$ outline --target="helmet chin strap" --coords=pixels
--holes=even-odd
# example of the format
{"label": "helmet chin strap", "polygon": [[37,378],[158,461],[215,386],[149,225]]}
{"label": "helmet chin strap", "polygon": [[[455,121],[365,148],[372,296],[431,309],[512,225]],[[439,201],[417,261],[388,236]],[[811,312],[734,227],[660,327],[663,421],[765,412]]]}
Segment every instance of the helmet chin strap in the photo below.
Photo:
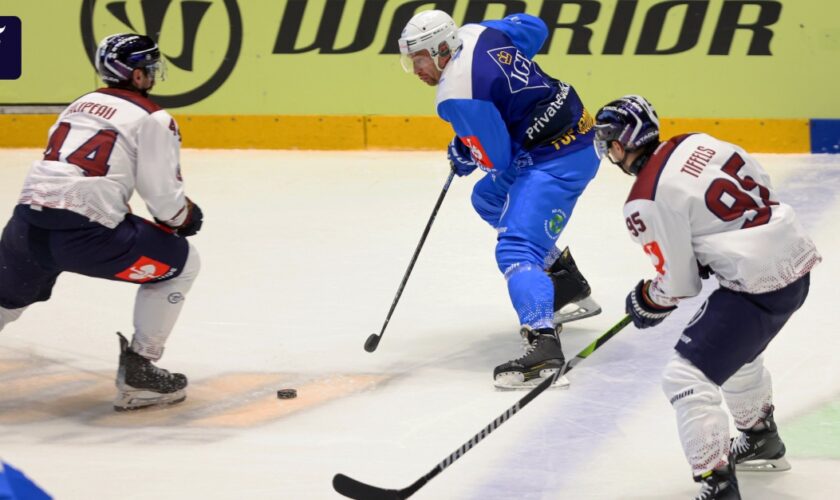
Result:
{"label": "helmet chin strap", "polygon": [[442,72],[447,64],[442,67],[440,66],[439,61],[441,57],[449,57],[447,63],[461,50],[460,46],[453,51],[447,46],[447,49],[445,54],[440,51],[437,55],[432,58],[435,66],[437,70]]}
{"label": "helmet chin strap", "polygon": [[642,168],[648,161],[659,144],[657,140],[655,142],[645,145],[641,153],[631,164],[628,168],[627,174],[636,176]]}
{"label": "helmet chin strap", "polygon": [[[615,165],[623,172],[628,175],[637,176],[642,167],[647,163],[655,149],[654,147],[644,147],[641,153],[629,166],[626,170],[623,165],[624,160],[618,161],[614,161],[610,155],[607,155],[607,159],[614,165]],[[630,151],[626,151],[625,154]]]}

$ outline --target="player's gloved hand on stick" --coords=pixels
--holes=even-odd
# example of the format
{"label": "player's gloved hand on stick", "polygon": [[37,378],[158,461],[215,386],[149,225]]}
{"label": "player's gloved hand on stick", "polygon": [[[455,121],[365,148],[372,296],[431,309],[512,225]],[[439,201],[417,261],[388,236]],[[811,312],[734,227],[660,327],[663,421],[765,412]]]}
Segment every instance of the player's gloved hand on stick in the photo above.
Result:
{"label": "player's gloved hand on stick", "polygon": [[187,197],[186,201],[188,212],[186,219],[177,229],[177,234],[186,237],[194,235],[201,230],[203,222],[203,213],[199,206]]}
{"label": "player's gloved hand on stick", "polygon": [[715,274],[713,269],[709,266],[705,266],[701,264],[698,259],[697,263],[698,267],[698,273],[701,279],[703,280],[710,279],[711,275]]}
{"label": "player's gloved hand on stick", "polygon": [[630,315],[635,326],[640,329],[652,327],[661,323],[677,306],[661,306],[653,302],[649,295],[650,280],[641,280],[628,295],[626,299],[626,313]]}
{"label": "player's gloved hand on stick", "polygon": [[477,163],[473,160],[472,155],[468,147],[464,145],[460,138],[456,135],[450,143],[448,147],[447,156],[450,162],[451,167],[457,176],[466,176],[473,172],[477,167]]}
{"label": "player's gloved hand on stick", "polygon": [[154,219],[157,223],[172,229],[177,235],[186,237],[194,235],[201,229],[203,222],[203,213],[199,206],[197,205],[188,198],[186,198],[186,205],[187,215],[183,223],[178,226],[173,226],[156,218]]}

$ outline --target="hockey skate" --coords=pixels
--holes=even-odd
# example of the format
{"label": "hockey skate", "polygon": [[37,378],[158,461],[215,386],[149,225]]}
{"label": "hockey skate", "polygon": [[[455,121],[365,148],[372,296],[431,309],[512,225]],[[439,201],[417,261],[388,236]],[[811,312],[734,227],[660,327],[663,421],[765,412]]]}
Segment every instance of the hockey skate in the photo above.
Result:
{"label": "hockey skate", "polygon": [[[494,370],[494,383],[497,388],[510,390],[533,388],[545,379],[552,376],[565,365],[565,360],[557,334],[552,328],[533,330],[526,326],[521,329],[520,333],[523,338],[523,343],[526,347],[525,354],[521,357],[498,366]],[[569,380],[564,376],[560,376],[551,387],[565,388],[569,386]]]}
{"label": "hockey skate", "polygon": [[185,388],[187,384],[187,379],[185,375],[178,373],[171,373],[167,370],[156,367],[150,360],[131,350],[128,340],[118,332],[120,347],[119,367],[116,381],[117,393],[113,408],[118,411],[134,410],[154,406],[170,405],[182,402],[186,397]]}
{"label": "hockey skate", "polygon": [[741,498],[735,472],[731,465],[727,464],[725,468],[715,469],[694,477],[695,482],[701,483],[701,488],[694,500],[740,500]]}
{"label": "hockey skate", "polygon": [[591,296],[591,289],[587,281],[580,272],[574,260],[571,255],[568,246],[561,253],[560,257],[555,261],[547,271],[554,285],[554,316],[553,321],[556,325],[597,315],[601,312],[601,307]]}
{"label": "hockey skate", "polygon": [[779,436],[773,416],[773,407],[771,407],[769,414],[759,422],[760,430],[748,430],[738,429],[742,432],[731,441],[730,450],[734,458],[734,462],[738,471],[785,471],[791,468],[790,464],[784,456],[786,451],[785,446]]}

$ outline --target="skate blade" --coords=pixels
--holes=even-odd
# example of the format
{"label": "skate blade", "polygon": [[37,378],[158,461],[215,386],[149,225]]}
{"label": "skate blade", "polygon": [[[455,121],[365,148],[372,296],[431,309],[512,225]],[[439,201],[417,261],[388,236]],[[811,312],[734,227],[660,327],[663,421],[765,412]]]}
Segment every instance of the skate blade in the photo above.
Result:
{"label": "skate blade", "polygon": [[[497,389],[504,390],[531,390],[545,380],[544,379],[553,376],[556,370],[544,370],[540,372],[540,377],[525,381],[521,372],[507,372],[501,373],[494,379],[494,385]],[[558,378],[551,387],[553,389],[566,389],[570,387],[570,382],[565,375],[558,377]]]}
{"label": "skate blade", "polygon": [[784,456],[778,459],[764,459],[750,460],[736,465],[736,472],[778,472],[790,470],[791,466],[789,462]]}
{"label": "skate blade", "polygon": [[165,394],[149,391],[141,390],[119,391],[114,402],[114,410],[118,412],[131,411],[155,407],[165,407],[183,402],[186,398],[186,394],[183,389],[172,393]]}
{"label": "skate blade", "polygon": [[553,320],[554,324],[561,324],[582,319],[600,314],[602,310],[599,304],[590,296],[580,301],[568,304],[563,307],[559,310],[555,312]]}

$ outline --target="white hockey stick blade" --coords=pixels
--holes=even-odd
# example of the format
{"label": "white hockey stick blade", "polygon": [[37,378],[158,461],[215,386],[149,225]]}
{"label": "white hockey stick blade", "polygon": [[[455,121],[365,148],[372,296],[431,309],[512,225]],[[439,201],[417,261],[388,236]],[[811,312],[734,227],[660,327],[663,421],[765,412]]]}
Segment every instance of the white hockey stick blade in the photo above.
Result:
{"label": "white hockey stick blade", "polygon": [[553,323],[556,325],[582,319],[600,314],[602,310],[599,304],[590,296],[578,302],[569,303],[554,313]]}

